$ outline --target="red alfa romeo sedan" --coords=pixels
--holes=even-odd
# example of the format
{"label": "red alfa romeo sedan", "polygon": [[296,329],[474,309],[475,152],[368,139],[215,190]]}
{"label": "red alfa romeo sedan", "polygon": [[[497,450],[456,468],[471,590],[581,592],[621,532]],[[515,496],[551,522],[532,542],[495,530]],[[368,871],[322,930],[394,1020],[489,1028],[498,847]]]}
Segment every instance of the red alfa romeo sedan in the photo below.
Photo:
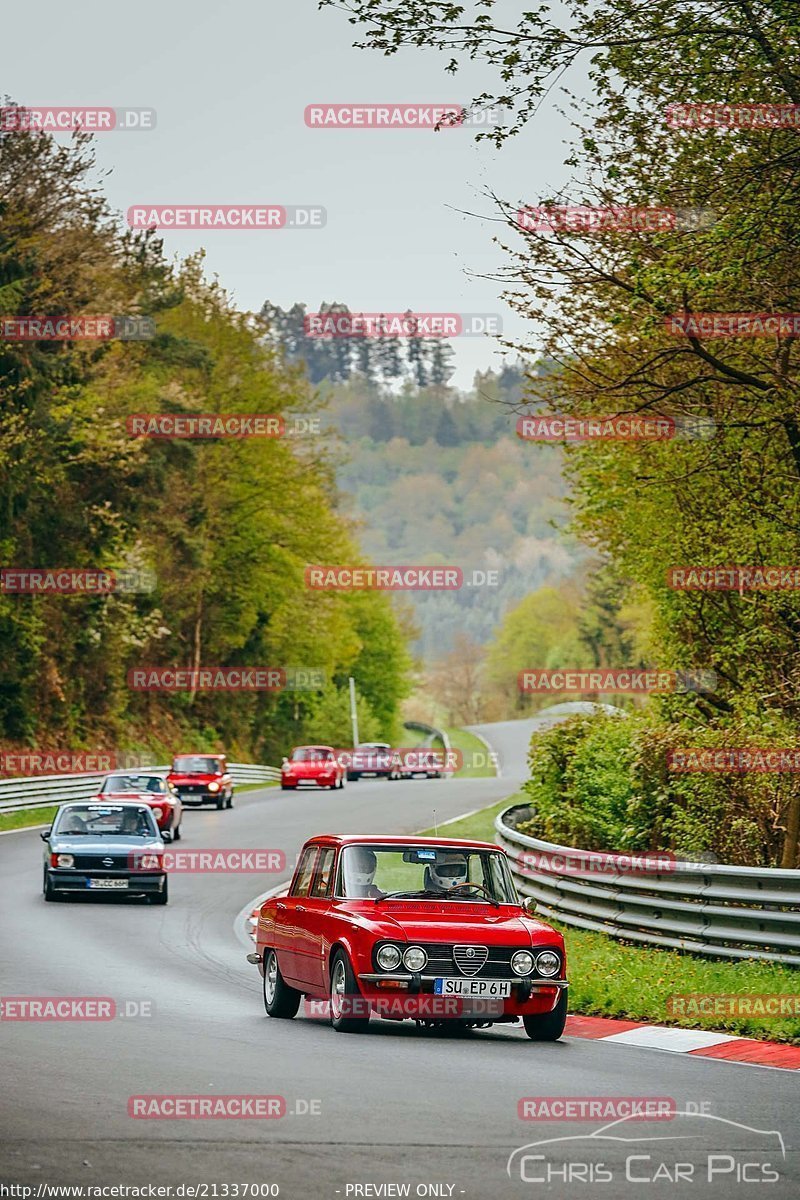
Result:
{"label": "red alfa romeo sedan", "polygon": [[256,935],[256,951],[247,957],[262,973],[265,1010],[271,1018],[292,1018],[306,996],[306,1016],[323,1016],[339,1032],[365,1031],[371,1015],[400,1020],[409,1018],[426,1027],[455,1023],[475,1027],[522,1021],[529,1039],[555,1041],[563,1032],[567,1009],[566,954],[562,935],[534,917],[517,895],[504,851],[490,843],[449,839],[320,835],[305,843],[287,895],[271,897],[261,906]]}

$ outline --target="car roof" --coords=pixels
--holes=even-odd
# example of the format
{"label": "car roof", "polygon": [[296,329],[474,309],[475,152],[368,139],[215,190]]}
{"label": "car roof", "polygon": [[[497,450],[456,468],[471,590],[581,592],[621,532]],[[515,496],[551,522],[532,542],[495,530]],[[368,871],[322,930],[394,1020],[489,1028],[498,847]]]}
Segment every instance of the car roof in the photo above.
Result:
{"label": "car roof", "polygon": [[172,759],[181,758],[206,758],[225,759],[226,755],[221,753],[197,751],[193,751],[189,752],[183,752],[174,754]]}
{"label": "car roof", "polygon": [[498,851],[500,847],[494,843],[463,839],[431,837],[421,837],[413,835],[401,836],[330,834],[320,834],[307,839],[307,843],[311,842],[339,846],[364,844],[386,846],[407,846],[428,845],[439,847],[476,848]]}
{"label": "car roof", "polygon": [[309,745],[301,745],[293,747],[293,751],[303,749],[326,750],[333,750],[332,746],[320,744],[311,744]]}

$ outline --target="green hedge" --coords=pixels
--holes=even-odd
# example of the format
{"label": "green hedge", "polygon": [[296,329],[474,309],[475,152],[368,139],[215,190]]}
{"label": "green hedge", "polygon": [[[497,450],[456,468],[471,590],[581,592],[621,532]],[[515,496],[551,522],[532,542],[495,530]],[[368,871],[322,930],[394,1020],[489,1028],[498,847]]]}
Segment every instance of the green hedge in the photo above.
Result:
{"label": "green hedge", "polygon": [[689,729],[683,724],[663,724],[654,712],[623,717],[605,714],[577,717],[533,737],[529,757],[531,777],[523,789],[536,815],[522,831],[552,841],[597,851],[669,850],[688,857],[704,856],[742,865],[775,866],[780,864],[788,805],[800,785],[798,774],[762,773],[735,774],[712,772],[674,774],[667,767],[669,750],[800,745],[799,736],[768,715]]}

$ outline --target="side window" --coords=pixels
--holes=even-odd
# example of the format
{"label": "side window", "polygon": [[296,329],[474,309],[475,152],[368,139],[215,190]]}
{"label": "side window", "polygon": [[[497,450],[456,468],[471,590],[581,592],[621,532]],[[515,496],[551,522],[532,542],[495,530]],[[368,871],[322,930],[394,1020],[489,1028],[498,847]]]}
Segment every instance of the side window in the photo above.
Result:
{"label": "side window", "polygon": [[319,847],[315,845],[308,848],[303,852],[293,886],[290,893],[291,896],[304,897],[308,896],[313,870],[314,861]]}
{"label": "side window", "polygon": [[336,851],[332,848],[326,848],[321,850],[316,869],[312,886],[309,895],[315,898],[325,898],[330,896],[332,892],[334,858]]}

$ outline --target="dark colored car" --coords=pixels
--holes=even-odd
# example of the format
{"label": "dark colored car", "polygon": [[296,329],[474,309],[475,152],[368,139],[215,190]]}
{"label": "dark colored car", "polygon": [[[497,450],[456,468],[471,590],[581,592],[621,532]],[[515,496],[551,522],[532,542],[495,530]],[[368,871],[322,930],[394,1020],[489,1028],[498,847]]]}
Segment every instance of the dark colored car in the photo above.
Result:
{"label": "dark colored car", "polygon": [[533,1041],[554,1041],[562,1035],[566,1021],[568,988],[564,939],[558,931],[532,916],[531,905],[524,906],[517,895],[504,851],[491,843],[450,839],[321,835],[305,842],[288,894],[272,896],[261,905],[256,931],[256,951],[247,956],[262,973],[266,1012],[273,1017],[292,1018],[303,997],[327,1006],[326,1016],[337,1031],[358,1032],[366,1029],[372,1012],[389,1019],[412,1019],[425,1026],[449,1021],[472,1027],[520,1020]]}
{"label": "dark colored car", "polygon": [[200,805],[212,803],[219,809],[233,808],[233,781],[228,769],[225,756],[216,754],[177,755],[173,760],[172,767],[167,777],[167,782],[173,786],[184,806]]}
{"label": "dark colored car", "polygon": [[163,858],[165,847],[150,806],[144,803],[107,803],[90,801],[68,803],[59,808],[52,826],[40,834],[44,843],[43,886],[44,900],[52,901],[71,895],[103,892],[148,897],[153,904],[164,905],[168,900],[168,882]]}
{"label": "dark colored car", "polygon": [[361,743],[346,757],[347,781],[355,781],[364,776],[369,776],[389,778],[392,774],[394,756],[392,748],[388,743],[374,742],[370,743]]}
{"label": "dark colored car", "polygon": [[160,832],[166,840],[180,840],[183,807],[179,796],[174,787],[163,776],[150,773],[117,773],[105,777],[98,792],[97,801],[116,802],[138,801],[146,803],[151,807]]}

